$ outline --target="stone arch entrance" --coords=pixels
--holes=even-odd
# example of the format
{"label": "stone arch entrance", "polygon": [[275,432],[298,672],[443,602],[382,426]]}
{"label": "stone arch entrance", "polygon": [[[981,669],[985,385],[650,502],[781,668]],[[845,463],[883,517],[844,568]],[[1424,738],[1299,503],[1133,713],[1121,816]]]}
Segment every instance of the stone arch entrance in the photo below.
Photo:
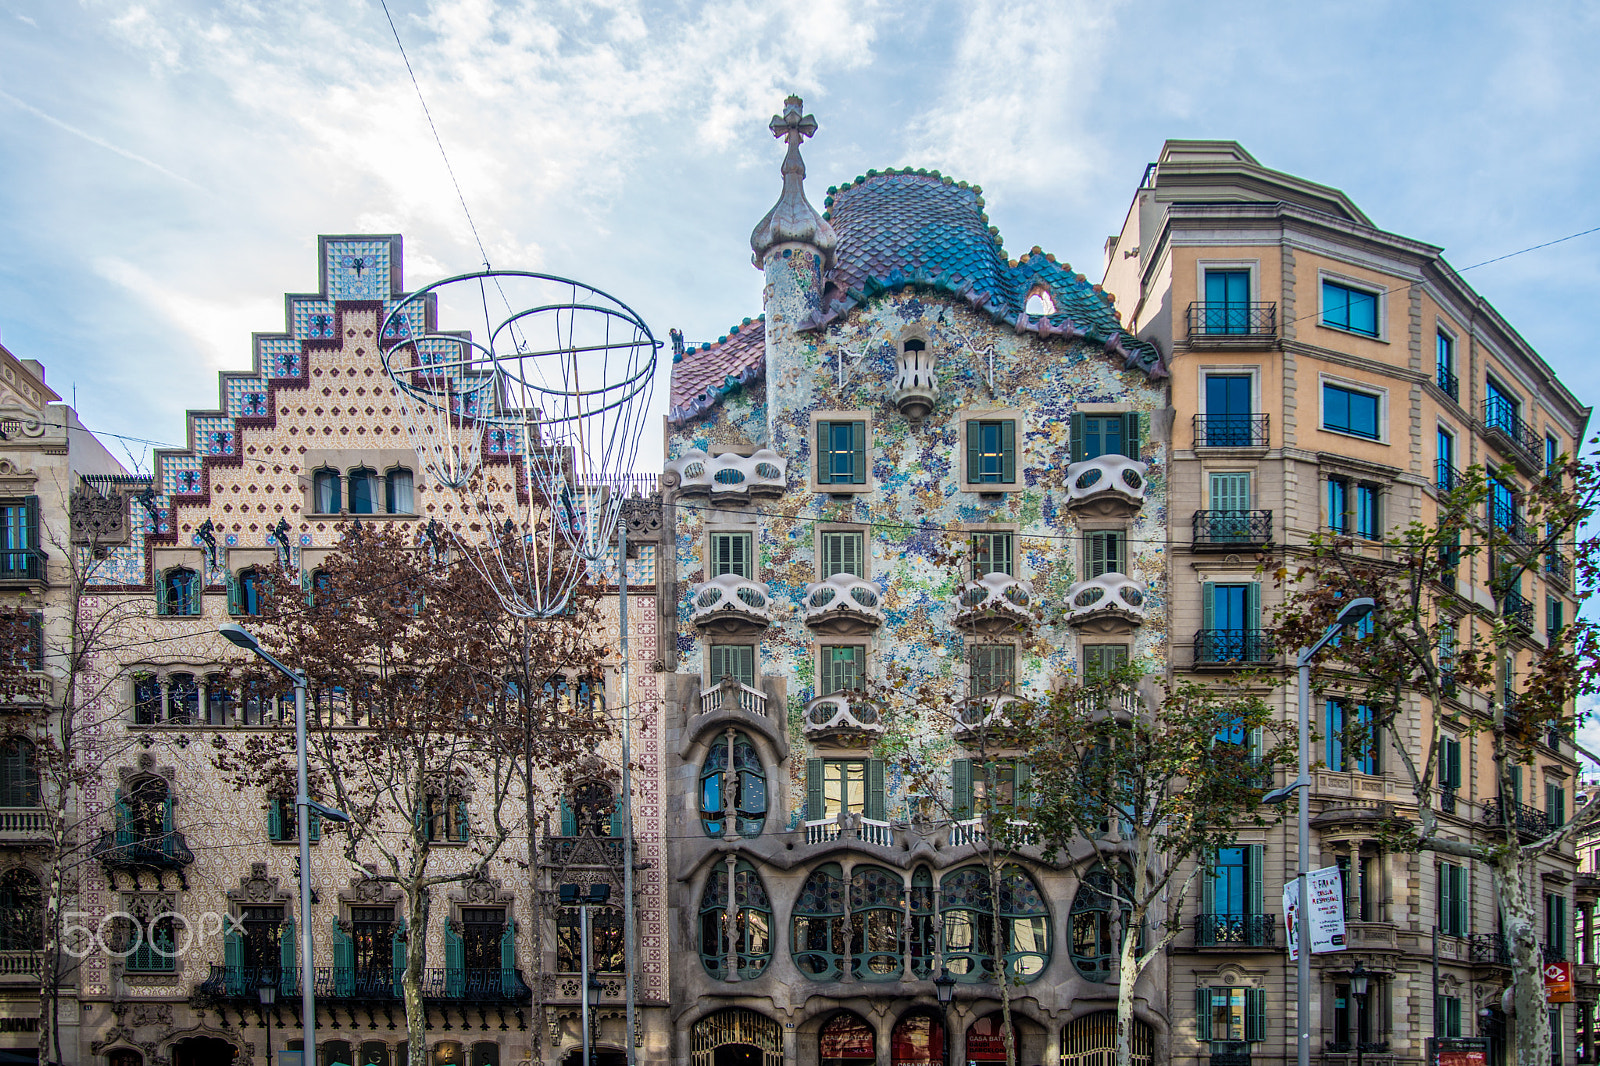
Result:
{"label": "stone arch entrance", "polygon": [[[1101,1011],[1069,1021],[1062,1031],[1060,1066],[1113,1066],[1115,1059],[1116,1011]],[[1154,1037],[1150,1025],[1137,1018],[1133,1018],[1132,1057],[1134,1066],[1152,1066]]]}
{"label": "stone arch entrance", "polygon": [[695,1023],[691,1036],[691,1066],[783,1066],[782,1033],[777,1022],[756,1012],[743,1009],[730,1009],[718,1012]]}
{"label": "stone arch entrance", "polygon": [[189,1037],[175,1043],[172,1047],[172,1066],[232,1066],[236,1060],[237,1051],[231,1043],[215,1037]]}

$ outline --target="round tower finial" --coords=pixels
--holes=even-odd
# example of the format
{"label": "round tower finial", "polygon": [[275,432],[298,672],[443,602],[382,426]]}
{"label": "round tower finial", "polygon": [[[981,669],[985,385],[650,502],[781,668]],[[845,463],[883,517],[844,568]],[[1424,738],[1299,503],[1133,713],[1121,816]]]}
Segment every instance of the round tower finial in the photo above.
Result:
{"label": "round tower finial", "polygon": [[783,189],[778,201],[753,231],[751,241],[755,265],[759,268],[763,266],[766,253],[780,243],[801,243],[813,246],[822,254],[825,266],[831,265],[837,237],[832,227],[808,202],[802,188],[806,172],[799,148],[801,142],[816,133],[817,123],[813,115],[803,113],[803,102],[799,96],[789,96],[785,101],[783,113],[773,117],[769,125],[774,137],[785,141],[789,147],[781,168]]}

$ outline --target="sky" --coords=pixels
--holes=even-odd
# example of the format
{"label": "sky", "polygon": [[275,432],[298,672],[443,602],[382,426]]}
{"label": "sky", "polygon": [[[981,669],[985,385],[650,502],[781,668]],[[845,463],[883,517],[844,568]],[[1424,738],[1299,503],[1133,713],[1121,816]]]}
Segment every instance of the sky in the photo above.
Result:
{"label": "sky", "polygon": [[[1098,281],[1105,237],[1118,229],[1144,168],[1168,137],[1237,139],[1265,165],[1344,190],[1379,226],[1441,247],[1457,269],[1598,226],[1600,4],[1572,2],[1242,2],[746,0],[649,4],[623,0],[389,0],[389,11],[460,187],[446,169],[382,6],[365,0],[0,0],[0,343],[47,366],[47,379],[96,431],[181,444],[185,409],[217,407],[217,370],[250,368],[252,332],[283,330],[283,293],[315,290],[318,233],[403,233],[407,287],[490,263],[569,275],[622,297],[664,338],[670,327],[709,341],[760,309],[760,274],[750,265],[749,232],[777,198],[782,149],[765,127],[788,93],[800,94],[821,127],[805,150],[811,199],[871,168],[928,167],[983,186],[990,216],[1013,255],[1038,245]],[[1466,279],[1509,320],[1585,404],[1600,398],[1600,361],[1591,356],[1600,232],[1466,272]],[[128,465],[148,467],[147,445],[107,440]]]}

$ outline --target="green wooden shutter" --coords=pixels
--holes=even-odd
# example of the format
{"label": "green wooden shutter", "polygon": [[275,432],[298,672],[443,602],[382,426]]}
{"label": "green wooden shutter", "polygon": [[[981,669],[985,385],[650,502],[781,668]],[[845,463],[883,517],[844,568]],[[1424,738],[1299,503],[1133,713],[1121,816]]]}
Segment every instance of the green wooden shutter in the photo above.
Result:
{"label": "green wooden shutter", "polygon": [[470,831],[469,808],[467,801],[459,800],[456,805],[456,828],[455,839],[459,842],[466,843],[470,838]]}
{"label": "green wooden shutter", "polygon": [[1257,988],[1247,988],[1245,992],[1246,998],[1246,1041],[1257,1042],[1265,1040],[1265,990]]}
{"label": "green wooden shutter", "polygon": [[1215,629],[1215,582],[1203,582],[1202,587],[1202,630],[1211,631]]}
{"label": "green wooden shutter", "polygon": [[970,814],[973,808],[972,790],[972,760],[964,758],[952,760],[952,809],[957,817],[964,817]]}
{"label": "green wooden shutter", "polygon": [[1070,450],[1070,458],[1072,462],[1079,462],[1085,459],[1085,415],[1075,412],[1070,417],[1070,430],[1069,434]]}
{"label": "green wooden shutter", "polygon": [[1469,934],[1470,928],[1470,905],[1468,867],[1464,865],[1456,869],[1455,914],[1457,934],[1464,936]]}
{"label": "green wooden shutter", "polygon": [[242,613],[241,604],[241,592],[240,585],[237,575],[230,569],[225,572],[227,595],[227,608],[230,615],[237,615]]}
{"label": "green wooden shutter", "polygon": [[397,998],[403,996],[402,977],[407,965],[406,921],[402,918],[392,939],[391,949],[394,993]]}
{"label": "green wooden shutter", "polygon": [[1031,786],[1031,763],[1019,759],[1015,764],[1013,774],[1013,807],[1024,818],[1031,812],[1033,804]]}
{"label": "green wooden shutter", "polygon": [[1201,905],[1201,913],[1207,915],[1214,914],[1216,910],[1215,894],[1216,882],[1216,869],[1219,864],[1219,855],[1214,849],[1206,857],[1207,868],[1201,875],[1201,886],[1202,890]]}
{"label": "green wooden shutter", "polygon": [[575,813],[567,797],[564,795],[559,798],[560,831],[561,837],[572,837],[577,835],[577,829]]}
{"label": "green wooden shutter", "polygon": [[40,497],[36,495],[25,496],[25,527],[27,540],[23,547],[36,550],[42,550]]}
{"label": "green wooden shutter", "polygon": [[174,800],[169,794],[163,801],[162,824],[162,833],[168,835],[174,832]]}
{"label": "green wooden shutter", "polygon": [[1260,915],[1264,913],[1264,846],[1260,844],[1252,844],[1247,847],[1247,855],[1249,884],[1247,903],[1248,913],[1252,915]]}
{"label": "green wooden shutter", "polygon": [[297,974],[296,929],[294,916],[288,916],[280,926],[280,971],[279,988],[280,994],[293,995],[297,987],[296,978]]}
{"label": "green wooden shutter", "polygon": [[1442,739],[1442,746],[1443,766],[1441,776],[1441,787],[1448,789],[1459,789],[1461,782],[1460,749],[1460,741],[1445,735]]}
{"label": "green wooden shutter", "polygon": [[315,812],[310,812],[308,826],[308,841],[314,843],[320,841],[321,821],[321,816]]}
{"label": "green wooden shutter", "polygon": [[515,988],[514,978],[516,966],[515,923],[508,919],[501,941],[501,983],[500,990],[502,995],[509,995]]}
{"label": "green wooden shutter", "polygon": [[624,833],[624,817],[620,802],[610,815],[609,824],[610,836],[614,838],[621,838]]}
{"label": "green wooden shutter", "polygon": [[351,939],[335,916],[331,919],[334,966],[333,979],[335,996],[352,996],[354,989],[354,947]]}
{"label": "green wooden shutter", "polygon": [[1016,463],[1016,422],[1012,420],[1005,420],[1000,423],[1003,460],[1002,465],[1002,481],[1009,484],[1013,484],[1017,482]]}
{"label": "green wooden shutter", "polygon": [[1261,629],[1260,582],[1251,582],[1245,585],[1245,611],[1246,625],[1249,630],[1254,631]]}
{"label": "green wooden shutter", "polygon": [[189,586],[189,600],[186,613],[195,617],[201,613],[201,603],[202,591],[208,576],[202,571],[197,573]]}
{"label": "green wooden shutter", "polygon": [[1096,532],[1089,535],[1089,549],[1090,553],[1088,569],[1090,578],[1098,577],[1108,572],[1112,568],[1108,563],[1108,550],[1113,548],[1111,542],[1112,536],[1106,533]]}
{"label": "green wooden shutter", "polygon": [[856,484],[865,484],[867,468],[865,421],[857,421],[850,423],[853,449],[852,470],[852,476],[851,481]]}
{"label": "green wooden shutter", "polygon": [[1510,773],[1512,785],[1512,798],[1518,803],[1522,802],[1522,768],[1518,765],[1513,765],[1510,769]]}
{"label": "green wooden shutter", "polygon": [[1136,460],[1140,458],[1141,450],[1140,414],[1136,412],[1128,412],[1123,415],[1123,455]]}
{"label": "green wooden shutter", "polygon": [[807,799],[806,820],[818,820],[824,817],[825,806],[824,797],[824,769],[823,760],[816,758],[809,758],[806,762],[806,779]]}
{"label": "green wooden shutter", "polygon": [[280,841],[284,839],[280,813],[280,802],[277,797],[269,796],[268,801],[267,816],[268,836],[270,841]]}
{"label": "green wooden shutter", "polygon": [[981,452],[982,422],[970,418],[965,424],[967,449],[967,459],[966,480],[970,483],[980,482],[982,474]]}
{"label": "green wooden shutter", "polygon": [[1197,1030],[1197,1038],[1201,1041],[1210,1041],[1212,1037],[1211,1014],[1212,988],[1202,986],[1195,989],[1195,999]]}
{"label": "green wooden shutter", "polygon": [[447,920],[444,931],[446,954],[446,993],[453,998],[460,998],[464,993],[465,980],[464,951],[464,943],[461,937],[450,925]]}
{"label": "green wooden shutter", "polygon": [[818,421],[816,425],[817,433],[816,450],[817,472],[817,480],[819,484],[829,484],[832,480],[830,468],[829,455],[831,423],[827,421]]}
{"label": "green wooden shutter", "polygon": [[870,759],[868,763],[866,808],[865,817],[882,822],[886,815],[885,778],[885,765],[882,759]]}
{"label": "green wooden shutter", "polygon": [[224,937],[224,949],[226,976],[225,981],[230,995],[238,996],[244,993],[245,980],[243,970],[243,942],[238,932],[227,932]]}

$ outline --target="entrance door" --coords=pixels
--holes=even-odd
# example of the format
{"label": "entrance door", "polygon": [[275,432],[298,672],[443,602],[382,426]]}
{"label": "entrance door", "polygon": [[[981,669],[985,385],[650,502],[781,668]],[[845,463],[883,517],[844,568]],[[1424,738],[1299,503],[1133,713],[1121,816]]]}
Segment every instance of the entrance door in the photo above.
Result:
{"label": "entrance door", "polygon": [[[1065,1026],[1062,1035],[1060,1066],[1113,1066],[1115,1054],[1116,1015],[1114,1011],[1101,1011],[1075,1019]],[[1132,1055],[1134,1066],[1151,1066],[1153,1047],[1153,1033],[1149,1025],[1136,1018],[1133,1022]]]}
{"label": "entrance door", "polygon": [[172,1051],[172,1066],[231,1066],[235,1061],[236,1049],[226,1041],[217,1038],[201,1037],[193,1037],[181,1041],[174,1045]]}
{"label": "entrance door", "polygon": [[714,1066],[762,1066],[763,1056],[759,1049],[751,1045],[736,1044],[734,1045],[723,1045],[715,1050],[712,1061]]}

